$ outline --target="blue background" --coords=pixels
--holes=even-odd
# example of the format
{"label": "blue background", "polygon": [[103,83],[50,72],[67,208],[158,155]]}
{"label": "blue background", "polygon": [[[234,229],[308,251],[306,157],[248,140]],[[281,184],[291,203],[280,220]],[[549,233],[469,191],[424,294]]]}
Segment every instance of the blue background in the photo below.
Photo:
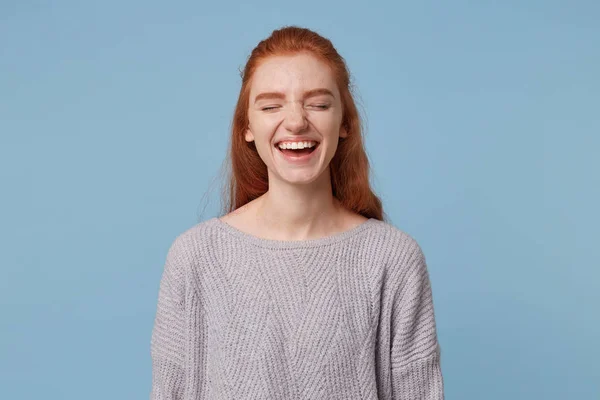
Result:
{"label": "blue background", "polygon": [[0,232],[1,260],[0,399],[147,399],[151,380],[149,346],[160,277],[168,247],[178,233],[217,214],[219,203],[219,169],[226,152],[231,117],[240,83],[239,71],[254,46],[276,28],[292,23],[311,28],[330,38],[349,64],[366,124],[366,146],[373,165],[373,183],[393,224],[417,238],[427,257],[433,287],[447,399],[600,399],[600,264],[598,255],[600,176],[600,5],[596,1],[412,2],[191,2],[113,1],[96,2],[64,1],[2,1],[0,7]]}

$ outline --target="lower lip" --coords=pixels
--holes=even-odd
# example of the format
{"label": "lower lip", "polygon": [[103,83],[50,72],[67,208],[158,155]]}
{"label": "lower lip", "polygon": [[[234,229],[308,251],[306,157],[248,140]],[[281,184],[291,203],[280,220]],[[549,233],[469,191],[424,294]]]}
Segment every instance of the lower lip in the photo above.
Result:
{"label": "lower lip", "polygon": [[293,155],[287,154],[283,152],[276,146],[276,151],[288,162],[294,164],[305,164],[309,162],[314,158],[320,147],[320,142],[316,147],[311,153],[307,154],[297,155]]}

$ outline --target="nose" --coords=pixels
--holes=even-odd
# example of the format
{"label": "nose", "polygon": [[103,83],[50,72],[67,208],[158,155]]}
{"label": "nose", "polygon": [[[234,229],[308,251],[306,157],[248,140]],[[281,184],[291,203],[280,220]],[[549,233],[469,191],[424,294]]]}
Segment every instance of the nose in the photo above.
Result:
{"label": "nose", "polygon": [[295,103],[291,103],[287,108],[283,124],[286,129],[292,132],[299,132],[307,128],[308,124],[303,106]]}

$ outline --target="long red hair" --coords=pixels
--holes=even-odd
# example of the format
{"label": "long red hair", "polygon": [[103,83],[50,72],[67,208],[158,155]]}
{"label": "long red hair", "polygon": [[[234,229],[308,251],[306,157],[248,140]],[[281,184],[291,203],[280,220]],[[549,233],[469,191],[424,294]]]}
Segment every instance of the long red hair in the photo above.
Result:
{"label": "long red hair", "polygon": [[385,218],[381,201],[374,193],[370,186],[369,175],[370,168],[368,158],[364,148],[362,124],[350,87],[350,76],[344,59],[336,50],[330,40],[309,29],[293,26],[288,26],[274,31],[254,48],[241,74],[242,83],[232,122],[230,142],[226,164],[228,171],[222,197],[224,201],[222,207],[225,214],[233,211],[267,192],[269,186],[267,168],[257,152],[254,142],[245,142],[244,135],[249,122],[248,118],[249,96],[253,74],[262,61],[272,56],[291,55],[301,52],[308,52],[329,66],[336,80],[341,96],[343,111],[342,123],[349,135],[340,139],[336,152],[330,163],[330,174],[333,196],[337,198],[344,207],[365,217],[381,220]]}

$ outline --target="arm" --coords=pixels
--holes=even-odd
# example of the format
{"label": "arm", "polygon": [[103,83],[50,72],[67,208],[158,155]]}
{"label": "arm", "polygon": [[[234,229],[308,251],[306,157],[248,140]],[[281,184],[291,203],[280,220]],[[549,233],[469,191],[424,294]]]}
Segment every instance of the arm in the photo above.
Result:
{"label": "arm", "polygon": [[417,245],[409,263],[405,281],[395,300],[392,322],[391,367],[393,400],[444,400],[443,380],[440,365],[440,348],[437,337],[431,286],[425,258],[419,246]]}
{"label": "arm", "polygon": [[185,268],[188,259],[182,245],[181,240],[176,239],[169,249],[159,287],[157,308],[151,338],[152,382],[150,400],[179,400],[184,398],[187,378],[186,361],[186,356],[188,352],[189,324],[186,311],[186,302],[190,300],[192,293],[186,279]]}

